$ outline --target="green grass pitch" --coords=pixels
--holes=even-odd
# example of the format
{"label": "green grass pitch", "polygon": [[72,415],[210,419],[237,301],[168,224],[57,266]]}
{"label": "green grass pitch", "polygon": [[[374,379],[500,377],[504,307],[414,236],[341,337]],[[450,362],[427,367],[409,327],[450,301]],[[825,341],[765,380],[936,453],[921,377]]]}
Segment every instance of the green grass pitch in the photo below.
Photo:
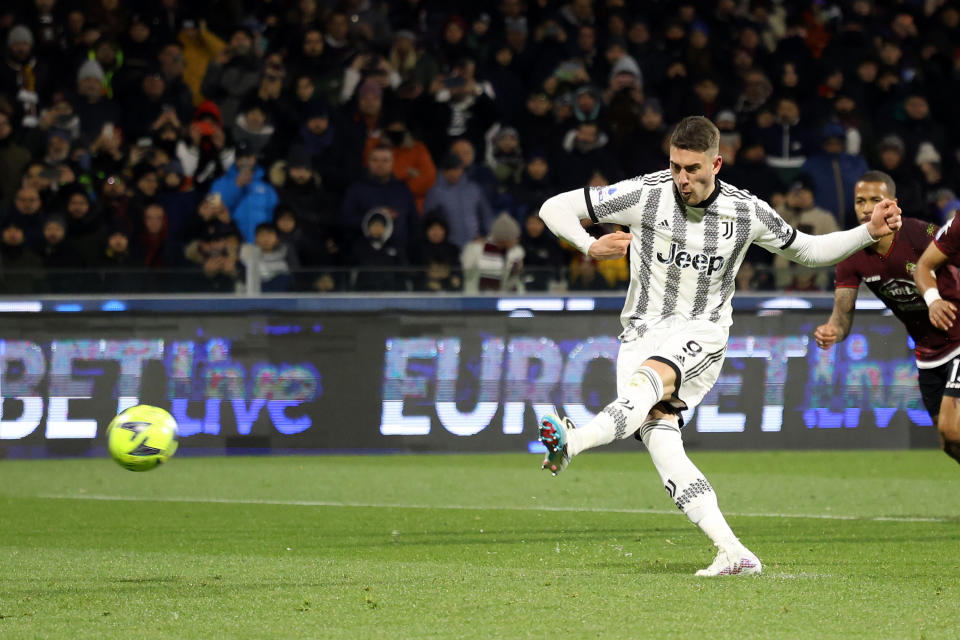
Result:
{"label": "green grass pitch", "polygon": [[108,460],[0,461],[0,638],[737,638],[956,638],[960,582],[960,466],[937,451],[692,453],[715,487],[733,528],[765,564],[762,577],[696,579],[694,571],[709,564],[715,552],[707,539],[672,507],[645,452],[632,454],[597,452],[580,457],[557,479],[542,471],[535,455],[443,455],[175,458],[167,466],[145,474],[129,473]]}

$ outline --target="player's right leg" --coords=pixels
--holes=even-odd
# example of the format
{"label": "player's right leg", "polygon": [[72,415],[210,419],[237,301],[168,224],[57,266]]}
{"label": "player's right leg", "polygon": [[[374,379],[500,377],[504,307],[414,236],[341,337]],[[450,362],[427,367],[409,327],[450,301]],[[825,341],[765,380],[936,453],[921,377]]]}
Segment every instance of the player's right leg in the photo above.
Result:
{"label": "player's right leg", "polygon": [[763,570],[759,559],[740,542],[726,521],[720,509],[715,491],[702,472],[686,455],[682,442],[677,416],[654,410],[641,428],[639,434],[648,451],[667,492],[678,508],[711,539],[719,551],[711,566],[697,572],[697,576],[743,575],[758,574]]}

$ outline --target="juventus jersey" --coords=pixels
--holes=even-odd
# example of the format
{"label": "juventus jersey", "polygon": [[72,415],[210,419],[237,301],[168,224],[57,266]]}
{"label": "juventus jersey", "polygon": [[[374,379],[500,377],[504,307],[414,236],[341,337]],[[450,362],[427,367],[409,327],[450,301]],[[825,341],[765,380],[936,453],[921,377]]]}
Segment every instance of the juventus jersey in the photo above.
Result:
{"label": "juventus jersey", "polygon": [[624,333],[620,336],[625,341],[642,337],[650,323],[670,317],[711,321],[725,328],[732,324],[732,299],[736,274],[751,243],[755,243],[773,252],[778,252],[790,246],[797,232],[765,202],[747,192],[716,180],[716,188],[709,198],[697,207],[685,206],[676,190],[669,169],[620,182],[610,186],[584,188],[588,213],[594,222],[628,225],[633,235],[630,248],[631,280],[621,317]]}

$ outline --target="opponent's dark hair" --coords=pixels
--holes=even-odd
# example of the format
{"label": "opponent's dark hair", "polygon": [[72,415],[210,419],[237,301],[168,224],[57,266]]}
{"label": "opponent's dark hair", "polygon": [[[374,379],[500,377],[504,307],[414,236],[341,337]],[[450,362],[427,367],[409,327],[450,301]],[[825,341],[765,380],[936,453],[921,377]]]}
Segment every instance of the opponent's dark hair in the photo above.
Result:
{"label": "opponent's dark hair", "polygon": [[882,183],[886,185],[889,197],[892,198],[896,197],[896,188],[895,183],[891,176],[884,172],[876,170],[871,170],[863,174],[858,178],[857,182],[863,182]]}
{"label": "opponent's dark hair", "polygon": [[681,120],[676,126],[670,138],[670,147],[698,152],[710,152],[714,155],[718,153],[719,145],[719,130],[708,118],[701,116],[689,116]]}

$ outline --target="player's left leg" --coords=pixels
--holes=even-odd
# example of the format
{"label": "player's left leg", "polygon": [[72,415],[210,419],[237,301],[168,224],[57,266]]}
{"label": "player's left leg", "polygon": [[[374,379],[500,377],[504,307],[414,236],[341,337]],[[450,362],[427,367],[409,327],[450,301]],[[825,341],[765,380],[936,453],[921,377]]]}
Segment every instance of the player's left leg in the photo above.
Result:
{"label": "player's left leg", "polygon": [[702,472],[686,455],[683,445],[677,416],[655,408],[638,433],[646,447],[668,493],[678,508],[709,537],[718,549],[716,558],[709,568],[697,572],[697,576],[737,575],[760,574],[762,567],[759,559],[743,545],[733,532],[720,510],[715,491]]}
{"label": "player's left leg", "polygon": [[960,390],[952,390],[948,388],[945,392],[940,407],[940,411],[935,423],[938,430],[943,451],[960,464]]}
{"label": "player's left leg", "polygon": [[620,391],[618,398],[609,404],[586,425],[568,433],[568,449],[571,457],[589,449],[608,444],[621,439],[629,438],[637,432],[655,405],[672,396],[675,390],[676,376],[674,367],[654,357],[643,361],[640,366],[635,368],[624,390]]}
{"label": "player's left leg", "polygon": [[556,475],[564,470],[574,456],[586,450],[630,437],[640,428],[653,406],[673,394],[676,377],[675,366],[659,359],[648,358],[658,344],[662,344],[662,339],[654,337],[642,342],[638,341],[623,344],[618,355],[617,372],[619,397],[609,404],[588,423],[578,428],[567,418],[562,418],[555,413],[542,416],[539,425],[539,438],[548,451],[541,467]]}

